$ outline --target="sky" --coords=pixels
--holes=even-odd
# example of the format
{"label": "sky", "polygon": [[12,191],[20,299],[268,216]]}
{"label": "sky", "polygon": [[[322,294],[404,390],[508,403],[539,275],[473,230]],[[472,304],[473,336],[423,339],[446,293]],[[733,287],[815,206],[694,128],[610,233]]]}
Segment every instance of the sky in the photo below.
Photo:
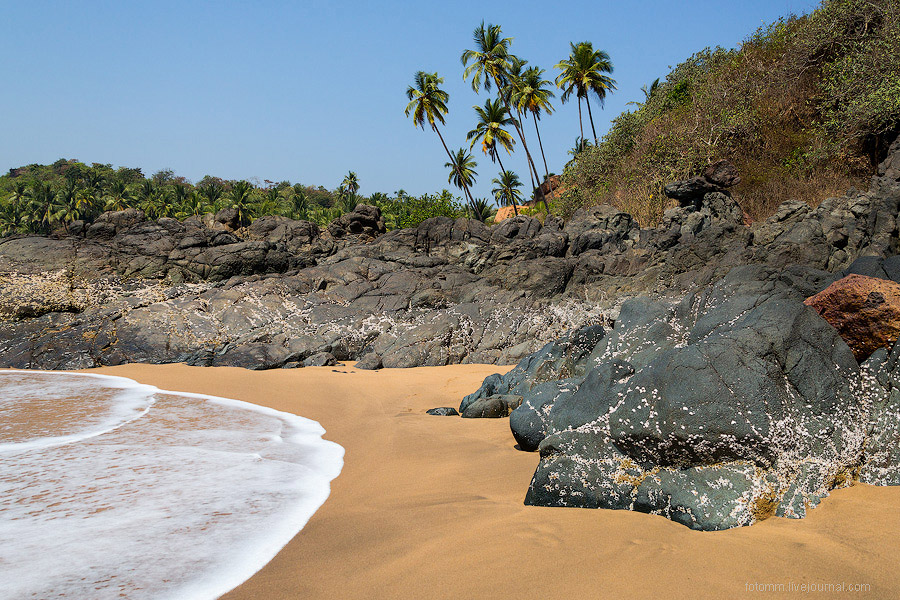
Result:
{"label": "sky", "polygon": [[[414,195],[449,188],[446,154],[434,132],[415,128],[404,114],[407,90],[417,70],[439,73],[450,96],[444,137],[451,149],[467,145],[466,133],[475,126],[474,104],[483,105],[487,94],[477,95],[463,76],[460,53],[473,46],[472,33],[481,21],[500,25],[515,54],[544,69],[550,81],[557,75],[554,65],[568,56],[570,42],[589,41],[610,55],[618,88],[594,114],[598,137],[607,131],[611,120],[643,96],[640,88],[705,46],[736,47],[760,26],[786,15],[807,13],[819,5],[817,0],[644,0],[640,2],[581,1],[479,1],[437,2],[394,0],[375,2],[200,1],[20,2],[0,2],[0,172],[31,163],[50,163],[61,158],[141,168],[146,176],[166,168],[195,182],[208,174],[228,179],[288,181],[335,188],[349,171],[357,172],[363,194],[403,190]],[[541,135],[550,171],[560,174],[579,133],[577,102],[561,104],[557,96],[554,113],[541,118]],[[475,196],[489,197],[499,169],[476,145],[474,153],[478,162]],[[525,154],[519,150],[503,164],[528,182]],[[526,125],[526,140],[534,157],[538,152],[533,123]]]}

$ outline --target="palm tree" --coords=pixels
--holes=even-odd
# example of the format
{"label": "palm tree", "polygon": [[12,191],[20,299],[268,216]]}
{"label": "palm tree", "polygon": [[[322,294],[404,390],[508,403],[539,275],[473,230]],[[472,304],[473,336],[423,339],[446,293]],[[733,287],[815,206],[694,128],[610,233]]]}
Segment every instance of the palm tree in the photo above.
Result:
{"label": "palm tree", "polygon": [[214,182],[210,182],[199,187],[199,191],[205,198],[211,210],[215,210],[219,201],[222,197],[224,191],[222,186]]}
{"label": "palm tree", "polygon": [[204,196],[198,190],[194,189],[189,192],[175,208],[175,218],[182,220],[194,216],[200,216],[208,212],[209,208]]}
{"label": "palm tree", "polygon": [[343,204],[344,212],[350,212],[354,210],[357,202],[357,193],[360,187],[357,174],[350,170],[343,180],[339,187],[338,192]]}
{"label": "palm tree", "polygon": [[473,207],[474,213],[474,218],[479,221],[484,222],[495,215],[496,211],[490,205],[486,199],[482,198],[477,198]]}
{"label": "palm tree", "polygon": [[0,235],[7,235],[22,231],[23,227],[22,211],[17,203],[10,202],[5,202],[0,205]]}
{"label": "palm tree", "polygon": [[659,89],[660,80],[658,77],[650,84],[649,89],[646,83],[641,89],[645,97],[645,105],[656,92]]}
{"label": "palm tree", "polygon": [[83,203],[79,188],[73,179],[69,179],[65,187],[60,190],[58,194],[59,205],[55,213],[55,219],[62,222],[68,233],[68,223],[77,220],[81,218]]}
{"label": "palm tree", "polygon": [[473,158],[471,153],[460,147],[451,157],[451,161],[444,164],[451,170],[447,181],[464,191],[475,184],[475,178],[478,174],[475,170],[477,163]]}
{"label": "palm tree", "polygon": [[543,79],[544,70],[538,67],[529,67],[522,75],[520,83],[513,97],[513,102],[521,112],[530,112],[533,119],[545,170],[545,179],[549,177],[549,171],[539,131],[538,122],[542,111],[548,114],[554,112],[550,101],[555,95],[548,87],[551,81]]}
{"label": "palm tree", "polygon": [[496,187],[491,190],[498,205],[513,206],[515,214],[518,215],[517,204],[522,200],[523,196],[519,189],[522,185],[517,174],[510,171],[504,171],[499,178],[495,178],[491,181]]}
{"label": "palm tree", "polygon": [[184,204],[189,196],[189,191],[186,185],[181,183],[177,183],[172,186],[171,196],[171,200],[176,209]]}
{"label": "palm tree", "polygon": [[[438,123],[445,124],[444,116],[448,111],[446,104],[450,95],[439,87],[445,81],[435,73],[428,73],[420,70],[414,76],[414,85],[408,87],[406,94],[409,102],[405,109],[406,116],[412,114],[414,125],[425,129],[426,122],[438,136],[448,156],[452,162],[453,157],[442,136],[438,127]],[[470,191],[466,185],[464,189],[470,203],[475,204]],[[460,180],[465,181],[461,173]]]}
{"label": "palm tree", "polygon": [[[482,87],[489,92],[492,83],[497,86],[500,97],[511,116],[513,112],[510,102],[509,93],[504,91],[509,84],[511,73],[524,66],[525,62],[508,52],[513,38],[503,38],[500,25],[485,25],[483,21],[473,32],[473,39],[476,50],[466,49],[461,56],[461,61],[464,67],[464,79],[472,78],[472,89],[478,93]],[[512,123],[517,133],[525,152],[529,170],[536,180],[540,180],[526,141],[523,130],[516,119],[512,119]],[[543,189],[538,188],[543,200]]]}
{"label": "palm tree", "polygon": [[[510,53],[506,62],[505,84],[499,94],[503,99],[510,114],[514,116],[517,132],[523,142],[525,141],[524,128],[522,125],[523,115],[523,111],[515,101],[515,97],[523,86],[523,78],[526,65],[528,61]],[[528,170],[533,190],[535,187],[536,181],[535,177],[536,173],[531,170],[531,162],[529,162]]]}
{"label": "palm tree", "polygon": [[573,148],[566,152],[573,157],[566,163],[566,167],[567,166],[575,161],[583,151],[592,146],[589,140],[586,140],[580,137],[577,137]]}
{"label": "palm tree", "polygon": [[29,216],[27,225],[30,230],[34,232],[49,232],[56,221],[56,215],[60,208],[55,194],[50,183],[38,182],[34,182],[27,193],[29,206],[28,208]]}
{"label": "palm tree", "polygon": [[250,215],[250,202],[251,204],[250,194],[253,188],[252,184],[245,180],[241,180],[232,184],[232,188],[230,192],[229,207],[237,212],[237,218],[240,225],[246,225]]}
{"label": "palm tree", "polygon": [[360,187],[357,172],[349,171],[342,181],[342,185],[350,194],[356,195]]}
{"label": "palm tree", "polygon": [[2,204],[2,213],[0,213],[0,229],[3,235],[21,231],[25,225],[23,217],[27,214],[27,209],[26,202],[28,193],[26,183],[21,180],[17,180],[14,184],[11,196],[6,199]]}
{"label": "palm tree", "polygon": [[302,185],[298,183],[293,186],[293,193],[291,194],[289,208],[289,216],[293,219],[306,219],[309,207],[308,203],[308,199]]}
{"label": "palm tree", "polygon": [[279,198],[277,188],[271,187],[266,189],[261,200],[251,207],[251,212],[255,219],[256,218],[269,215],[273,215],[277,213],[279,208]]}
{"label": "palm tree", "polygon": [[509,57],[509,48],[512,42],[512,38],[502,38],[500,25],[490,25],[486,28],[483,21],[473,32],[473,40],[477,50],[465,50],[461,56],[461,61],[464,67],[464,79],[472,78],[471,84],[474,91],[478,93],[482,87],[489,92],[492,84],[496,85],[499,91],[503,89],[507,70],[507,61]]}
{"label": "palm tree", "polygon": [[131,199],[131,195],[124,182],[116,180],[111,183],[107,190],[105,209],[108,210],[118,211],[127,208]]}
{"label": "palm tree", "polygon": [[484,107],[474,106],[478,119],[476,128],[467,133],[467,140],[470,140],[470,150],[476,142],[481,141],[483,153],[491,157],[492,162],[499,162],[502,171],[506,170],[502,163],[498,149],[498,145],[510,153],[515,143],[514,137],[504,128],[515,121],[509,115],[507,110],[500,100],[487,99]]}
{"label": "palm tree", "polygon": [[599,143],[594,126],[589,99],[590,92],[596,94],[602,104],[608,91],[616,89],[614,80],[605,73],[611,73],[613,68],[609,55],[601,50],[594,50],[590,41],[577,44],[570,42],[571,50],[569,58],[560,62],[554,67],[562,71],[556,79],[556,85],[564,91],[560,99],[565,103],[575,93],[578,100],[579,118],[582,140],[584,137],[581,108],[581,99],[585,99],[595,143]]}

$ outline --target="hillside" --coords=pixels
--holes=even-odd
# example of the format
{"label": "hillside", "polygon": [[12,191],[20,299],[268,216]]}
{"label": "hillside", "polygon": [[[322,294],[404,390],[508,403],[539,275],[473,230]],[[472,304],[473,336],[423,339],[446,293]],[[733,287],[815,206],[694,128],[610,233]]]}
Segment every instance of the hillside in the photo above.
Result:
{"label": "hillside", "polygon": [[696,175],[707,164],[722,157],[734,161],[743,180],[732,192],[743,209],[755,220],[768,218],[784,200],[798,199],[814,206],[829,196],[837,196],[872,175],[900,128],[900,5],[894,0],[826,0],[809,15],[787,17],[757,30],[738,49],[706,48],[679,64],[661,82],[647,86],[644,103],[614,119],[611,129],[598,146],[585,148],[566,168],[563,179],[570,192],[556,204],[555,211],[565,216],[582,206],[611,203],[634,215],[646,226],[659,222],[668,203],[661,190],[666,183]]}

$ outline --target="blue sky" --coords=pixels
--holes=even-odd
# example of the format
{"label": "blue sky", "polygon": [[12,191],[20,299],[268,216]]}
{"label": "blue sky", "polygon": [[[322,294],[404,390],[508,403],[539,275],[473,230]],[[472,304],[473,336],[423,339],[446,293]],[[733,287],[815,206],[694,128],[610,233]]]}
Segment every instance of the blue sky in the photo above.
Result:
{"label": "blue sky", "polygon": [[[451,109],[443,132],[449,146],[460,147],[474,124],[473,105],[484,102],[463,79],[460,55],[471,43],[472,30],[482,21],[501,24],[505,36],[514,37],[512,51],[555,76],[553,65],[568,55],[569,42],[588,41],[611,55],[619,88],[593,116],[600,136],[613,118],[643,96],[639,88],[704,46],[735,47],[758,27],[788,13],[807,13],[819,4],[812,0],[703,1],[421,2],[386,0],[379,2],[75,2],[34,1],[0,3],[0,76],[5,84],[0,99],[0,169],[64,158],[142,168],[146,175],[167,167],[195,182],[207,173],[229,179],[288,180],[334,188],[350,169],[358,172],[362,193],[403,189],[415,195],[447,187],[446,155],[434,133],[415,128],[404,115],[405,91],[418,69],[443,75]],[[551,171],[560,172],[578,134],[577,103],[559,104],[555,113],[542,119],[541,134]],[[476,195],[487,197],[499,170],[476,146],[479,173]],[[503,162],[528,181],[523,151]],[[536,152],[533,124],[528,126],[529,148]]]}

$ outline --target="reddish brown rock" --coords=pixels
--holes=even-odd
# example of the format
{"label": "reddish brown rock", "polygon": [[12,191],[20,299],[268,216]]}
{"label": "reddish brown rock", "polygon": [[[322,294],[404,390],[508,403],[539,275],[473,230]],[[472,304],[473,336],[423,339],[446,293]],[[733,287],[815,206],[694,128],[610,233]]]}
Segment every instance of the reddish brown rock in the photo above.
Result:
{"label": "reddish brown rock", "polygon": [[741,179],[736,168],[732,162],[726,159],[723,159],[709,165],[703,171],[702,176],[708,181],[720,187],[726,188],[734,186],[741,182]]}
{"label": "reddish brown rock", "polygon": [[839,332],[853,352],[858,361],[863,361],[880,347],[891,347],[900,337],[900,284],[887,280],[853,274],[836,281],[821,292],[807,299],[805,303],[812,308]]}

